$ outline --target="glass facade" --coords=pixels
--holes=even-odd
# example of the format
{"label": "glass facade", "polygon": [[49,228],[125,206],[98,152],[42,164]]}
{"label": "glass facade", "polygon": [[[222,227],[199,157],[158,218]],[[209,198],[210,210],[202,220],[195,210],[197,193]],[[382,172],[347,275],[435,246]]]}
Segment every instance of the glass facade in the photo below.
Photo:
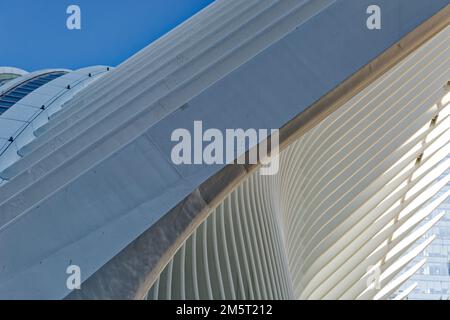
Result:
{"label": "glass facade", "polygon": [[57,72],[53,72],[38,76],[22,83],[8,91],[0,96],[0,115],[26,96],[35,90],[53,80],[67,73],[63,71],[59,71]]}
{"label": "glass facade", "polygon": [[[423,267],[402,286],[398,293],[406,289],[417,282],[416,288],[408,295],[408,299],[413,300],[450,300],[450,197],[422,223],[426,223],[444,211],[445,215],[437,224],[428,231],[418,244],[435,235],[436,239],[417,257],[414,259],[410,265],[414,264],[426,257],[427,261]],[[435,199],[450,189],[450,185],[447,185],[440,193],[435,196]]]}

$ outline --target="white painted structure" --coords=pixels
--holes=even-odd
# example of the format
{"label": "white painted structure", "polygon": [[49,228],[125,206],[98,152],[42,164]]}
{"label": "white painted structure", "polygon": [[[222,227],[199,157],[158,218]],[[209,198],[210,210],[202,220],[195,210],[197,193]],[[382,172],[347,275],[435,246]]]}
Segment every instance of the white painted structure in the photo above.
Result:
{"label": "white painted structure", "polygon": [[[90,298],[228,298],[387,299],[420,265],[398,278],[398,273],[427,243],[403,255],[439,217],[421,229],[410,233],[445,197],[423,206],[449,179],[435,180],[448,167],[449,117],[449,8],[447,0],[437,0],[424,5],[421,0],[401,1],[379,0],[385,12],[383,29],[374,32],[361,24],[370,1],[342,0],[219,0],[116,68],[94,67],[71,72],[67,70],[48,70],[23,75],[0,86],[0,100],[22,84],[52,72],[66,73],[27,94],[0,115],[0,184],[0,298]],[[178,128],[191,128],[194,120],[202,120],[206,128],[280,128],[281,145],[281,172],[274,176],[259,176],[257,165],[176,165],[170,162],[171,132]],[[70,291],[66,286],[67,266],[78,265],[83,273],[81,290]],[[379,286],[371,287],[369,266],[377,267]]]}
{"label": "white painted structure", "polygon": [[[29,81],[41,76],[58,72],[66,72],[62,76],[43,85],[32,91],[22,98],[6,111],[0,115],[0,171],[4,170],[23,157],[21,148],[27,145],[37,137],[40,132],[44,130],[50,119],[55,118],[62,109],[65,103],[70,100],[79,92],[96,80],[107,71],[107,67],[99,66],[97,67],[84,68],[73,72],[61,69],[44,70],[30,73],[23,73],[21,76],[7,82],[0,89],[0,94],[3,96]],[[0,178],[0,186],[7,179]],[[13,68],[4,68],[5,70],[17,70]]]}
{"label": "white painted structure", "polygon": [[[283,151],[280,165],[282,172],[274,177],[261,176],[258,171],[245,181],[215,209],[211,215],[194,233],[170,262],[150,292],[149,298],[256,299],[290,298],[315,299],[386,299],[425,262],[421,261],[402,277],[396,278],[400,271],[434,239],[429,239],[405,256],[402,255],[443,216],[438,216],[418,230],[413,230],[450,196],[450,191],[425,206],[423,205],[450,182],[450,175],[437,180],[450,166],[450,160],[446,158],[450,152],[450,88],[445,86],[450,70],[450,26],[432,40],[360,93]],[[373,274],[371,267],[380,268],[379,288],[367,288]]]}

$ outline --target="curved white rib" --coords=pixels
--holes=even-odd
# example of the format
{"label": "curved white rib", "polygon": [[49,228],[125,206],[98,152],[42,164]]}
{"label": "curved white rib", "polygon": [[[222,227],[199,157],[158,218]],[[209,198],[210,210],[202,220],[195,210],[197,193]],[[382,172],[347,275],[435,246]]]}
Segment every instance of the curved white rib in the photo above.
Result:
{"label": "curved white rib", "polygon": [[[182,288],[182,292],[168,295],[160,280],[153,285],[148,298],[225,298],[229,299],[266,298],[341,299],[386,299],[426,261],[421,262],[399,276],[402,269],[431,242],[433,238],[409,251],[416,241],[441,218],[442,214],[417,228],[450,194],[446,193],[438,198],[430,201],[450,180],[450,174],[437,180],[450,166],[449,152],[450,148],[450,95],[447,84],[450,68],[450,26],[359,94],[282,152],[279,175],[271,177],[262,176],[255,172],[225,199],[189,239],[161,275],[161,279],[173,278],[171,287]],[[379,287],[368,287],[373,267],[380,271]],[[396,298],[403,299],[413,290],[413,285]],[[191,277],[188,265],[194,265]]]}
{"label": "curved white rib", "polygon": [[[20,100],[1,115],[1,118],[24,123],[20,130],[12,130],[10,134],[13,141],[5,146],[1,146],[0,159],[0,186],[6,184],[7,181],[12,178],[7,169],[15,163],[23,158],[24,154],[22,148],[27,148],[39,135],[40,130],[53,120],[56,119],[66,111],[65,105],[79,93],[104,75],[104,73],[111,68],[102,66],[95,66],[77,70],[66,74],[38,88]],[[10,87],[11,88],[32,78],[49,72],[49,70],[31,73],[15,79],[12,83]],[[32,116],[29,115],[27,110],[33,110]],[[56,69],[51,71],[59,71],[63,69]]]}
{"label": "curved white rib", "polygon": [[407,299],[408,295],[417,287],[418,283],[416,282],[415,282],[401,293],[394,298],[393,300],[403,300]]}

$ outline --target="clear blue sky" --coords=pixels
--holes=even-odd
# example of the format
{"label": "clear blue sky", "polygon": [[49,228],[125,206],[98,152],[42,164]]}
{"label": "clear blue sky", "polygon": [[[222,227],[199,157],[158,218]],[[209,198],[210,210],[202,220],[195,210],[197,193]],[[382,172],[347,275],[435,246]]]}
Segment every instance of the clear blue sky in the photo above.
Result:
{"label": "clear blue sky", "polygon": [[[150,43],[166,33],[185,20],[212,2],[214,0],[0,0],[0,66],[14,66],[30,71],[47,68],[66,68],[73,69],[98,64],[115,66]],[[69,16],[66,12],[67,6],[72,5],[78,5],[81,9],[82,30],[67,30],[66,21]]]}

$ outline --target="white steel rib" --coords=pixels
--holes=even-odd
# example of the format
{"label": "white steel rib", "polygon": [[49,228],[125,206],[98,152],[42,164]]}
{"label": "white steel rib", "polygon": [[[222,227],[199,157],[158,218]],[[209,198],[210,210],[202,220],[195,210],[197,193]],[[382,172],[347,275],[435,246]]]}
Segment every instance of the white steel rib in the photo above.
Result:
{"label": "white steel rib", "polygon": [[[433,239],[414,245],[442,216],[426,219],[450,194],[436,195],[450,180],[446,173],[450,165],[450,85],[450,6],[446,0],[429,2],[378,0],[385,11],[383,29],[371,32],[365,26],[366,3],[357,0],[219,0],[114,69],[101,66],[69,72],[28,94],[0,116],[0,298],[144,299],[388,299],[425,261],[409,264]],[[239,164],[197,165],[175,165],[171,160],[171,133],[178,128],[191,128],[194,121],[202,120],[205,128],[280,129],[280,171],[274,176],[263,176],[258,165]],[[66,285],[68,265],[79,265],[82,271],[82,290],[71,290]],[[0,97],[28,79],[53,71],[45,70],[16,77],[0,86]],[[414,289],[413,285],[395,298],[404,299]]]}
{"label": "white steel rib", "polygon": [[[435,238],[432,237],[403,256],[412,245],[444,215],[439,215],[420,228],[415,228],[450,196],[450,191],[429,203],[431,198],[450,182],[450,174],[437,180],[450,166],[450,122],[449,89],[446,85],[450,69],[449,27],[359,94],[282,152],[279,175],[274,177],[263,176],[256,172],[227,197],[183,245],[147,295],[149,299],[178,299],[182,298],[219,299],[275,299],[291,298],[314,299],[386,299],[426,261],[422,261],[400,276],[399,272]],[[379,288],[369,286],[368,281],[374,267],[380,271]]]}

